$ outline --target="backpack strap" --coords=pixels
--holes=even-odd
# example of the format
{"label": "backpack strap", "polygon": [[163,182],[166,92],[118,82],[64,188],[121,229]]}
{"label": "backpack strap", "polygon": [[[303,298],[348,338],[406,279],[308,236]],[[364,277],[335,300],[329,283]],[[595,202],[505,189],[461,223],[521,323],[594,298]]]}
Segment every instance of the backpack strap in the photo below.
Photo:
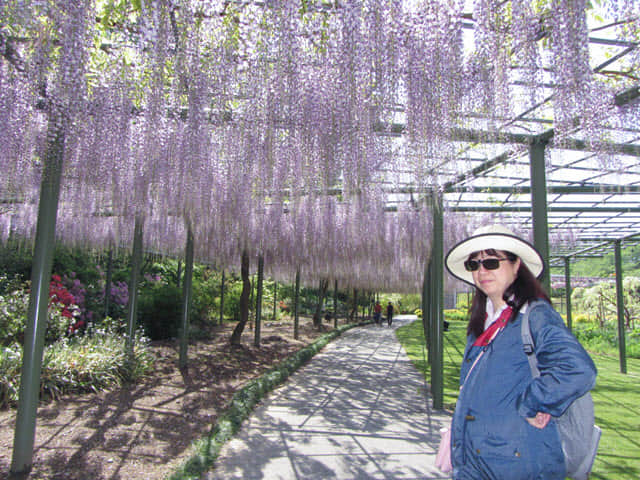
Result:
{"label": "backpack strap", "polygon": [[541,375],[537,366],[537,359],[535,355],[535,345],[531,333],[529,321],[529,314],[535,307],[543,303],[544,300],[537,299],[528,303],[527,305],[521,321],[521,333],[524,353],[526,354],[532,374],[534,378]]}

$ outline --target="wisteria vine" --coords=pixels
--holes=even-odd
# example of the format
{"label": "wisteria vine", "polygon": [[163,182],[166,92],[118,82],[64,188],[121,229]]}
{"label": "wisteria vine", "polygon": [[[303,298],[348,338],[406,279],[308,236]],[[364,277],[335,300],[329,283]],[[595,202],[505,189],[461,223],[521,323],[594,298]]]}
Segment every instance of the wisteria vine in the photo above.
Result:
{"label": "wisteria vine", "polygon": [[[238,268],[242,251],[264,256],[268,273],[289,282],[299,269],[305,283],[327,278],[353,288],[418,291],[430,253],[432,231],[430,205],[417,193],[415,201],[389,211],[388,190],[409,183],[418,189],[441,188],[438,170],[445,161],[461,174],[467,165],[458,159],[451,132],[468,125],[471,111],[485,114],[487,128],[498,128],[518,97],[513,82],[528,85],[527,96],[516,101],[533,106],[542,98],[538,87],[545,77],[543,58],[551,57],[555,82],[553,108],[557,138],[570,134],[579,118],[595,139],[606,124],[614,90],[592,75],[587,47],[586,1],[551,0],[547,2],[475,0],[470,17],[462,0],[344,0],[340,2],[289,0],[259,2],[182,0],[141,1],[139,7],[67,0],[0,2],[0,171],[0,239],[34,236],[39,188],[49,131],[61,127],[65,133],[64,171],[57,234],[61,241],[97,248],[128,247],[132,242],[134,218],[143,218],[145,248],[169,255],[182,256],[188,229],[194,233],[197,260],[224,268]],[[637,39],[640,30],[638,1],[612,0],[610,8],[625,19],[620,35]],[[448,238],[453,241],[467,225],[450,217]],[[393,123],[406,122],[406,135],[400,139],[393,135]],[[626,107],[622,121],[637,121],[637,107]],[[473,42],[465,42],[464,30],[472,23]]]}

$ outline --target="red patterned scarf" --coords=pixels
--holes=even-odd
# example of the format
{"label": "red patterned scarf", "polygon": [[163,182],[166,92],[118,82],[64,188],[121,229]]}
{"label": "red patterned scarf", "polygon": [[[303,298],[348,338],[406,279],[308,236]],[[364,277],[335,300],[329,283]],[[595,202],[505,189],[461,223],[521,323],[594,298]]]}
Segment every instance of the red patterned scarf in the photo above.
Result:
{"label": "red patterned scarf", "polygon": [[498,330],[505,326],[511,316],[512,312],[512,308],[508,305],[501,313],[499,317],[476,339],[473,345],[476,346],[487,346],[497,333],[497,329]]}

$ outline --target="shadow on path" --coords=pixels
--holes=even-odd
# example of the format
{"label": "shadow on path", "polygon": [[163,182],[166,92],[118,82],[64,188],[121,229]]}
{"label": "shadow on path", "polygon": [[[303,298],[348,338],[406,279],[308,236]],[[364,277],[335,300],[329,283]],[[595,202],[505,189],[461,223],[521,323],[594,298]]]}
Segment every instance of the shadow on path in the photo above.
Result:
{"label": "shadow on path", "polygon": [[445,412],[432,410],[430,397],[424,379],[411,363],[395,336],[394,329],[413,320],[413,316],[394,318],[393,327],[371,325],[347,331],[296,373],[281,387],[272,392],[243,425],[238,435],[224,446],[213,470],[204,477],[208,480],[231,479],[386,479],[449,478],[438,470],[434,464],[441,426],[448,425],[451,417]]}

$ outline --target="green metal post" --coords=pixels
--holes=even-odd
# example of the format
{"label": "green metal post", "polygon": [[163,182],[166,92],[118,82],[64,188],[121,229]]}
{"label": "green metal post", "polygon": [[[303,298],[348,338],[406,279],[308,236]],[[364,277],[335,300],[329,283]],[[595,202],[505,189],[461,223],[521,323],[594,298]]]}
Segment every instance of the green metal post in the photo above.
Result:
{"label": "green metal post", "polygon": [[429,309],[428,311],[430,305],[429,296],[430,291],[429,287],[430,275],[430,262],[428,262],[425,267],[423,283],[422,294],[422,321],[425,344],[425,347],[429,353],[429,341],[428,343],[429,335],[428,323],[429,313]]}
{"label": "green metal post", "polygon": [[434,198],[433,207],[433,233],[434,237],[432,254],[433,272],[434,294],[431,300],[433,304],[434,320],[432,333],[432,342],[433,350],[431,370],[431,388],[433,399],[433,405],[434,409],[441,410],[443,407],[443,391],[444,387],[443,376],[443,294],[444,290],[443,286],[444,278],[443,249],[443,225],[442,200],[439,196]]}
{"label": "green metal post", "polygon": [[567,326],[570,331],[572,330],[572,314],[571,295],[572,289],[571,285],[570,268],[570,257],[564,257],[565,275],[565,284],[566,304],[566,308]]}
{"label": "green metal post", "polygon": [[[254,303],[255,296],[255,292],[257,281],[257,274],[253,276],[253,280],[251,283],[251,288],[249,301],[249,305],[250,307],[255,304]],[[249,318],[250,329],[254,328],[253,327],[253,316],[250,315]]]}
{"label": "green metal post", "polygon": [[434,333],[434,318],[435,314],[434,305],[434,299],[436,294],[435,289],[435,281],[433,259],[434,250],[433,245],[434,240],[432,238],[432,250],[431,257],[428,268],[428,283],[427,287],[428,291],[428,298],[429,302],[427,306],[427,316],[426,323],[427,329],[426,338],[426,342],[428,350],[428,359],[429,365],[433,365],[433,361],[434,347],[433,343]]}
{"label": "green metal post", "polygon": [[62,128],[56,125],[56,121],[50,121],[50,133],[42,175],[31,277],[31,286],[23,351],[23,356],[17,413],[14,435],[14,443],[11,472],[16,473],[25,473],[31,471],[36,424],[36,415],[40,389],[40,381],[45,334],[48,316],[49,287],[51,278],[54,250],[56,224],[61,182],[65,138]]}
{"label": "green metal post", "polygon": [[133,360],[133,343],[137,318],[138,287],[139,283],[140,271],[142,263],[143,231],[143,220],[137,215],[135,219],[134,234],[131,261],[131,269],[129,285],[129,294],[127,310],[127,329],[125,345],[125,350],[129,360]]}
{"label": "green metal post", "polygon": [[549,250],[547,209],[546,178],[545,153],[547,141],[534,141],[530,146],[530,165],[531,187],[532,215],[534,235],[534,244],[536,248],[542,256],[546,267],[543,273],[542,280],[542,284],[546,291],[550,293]]}
{"label": "green metal post", "polygon": [[621,241],[617,239],[614,243],[615,255],[616,284],[617,304],[618,336],[620,367],[620,373],[627,374],[626,348],[626,340],[624,316],[623,274],[622,273],[621,246]]}
{"label": "green metal post", "polygon": [[261,309],[262,305],[263,285],[264,256],[260,253],[258,261],[258,274],[256,296],[256,314],[255,319],[254,342],[254,346],[259,347],[260,346],[261,324]]}
{"label": "green metal post", "polygon": [[358,289],[355,289],[354,287],[354,296],[353,305],[354,319],[357,323],[358,321]]}
{"label": "green metal post", "polygon": [[192,230],[188,228],[185,256],[185,267],[183,288],[182,318],[180,336],[179,363],[179,368],[184,369],[187,365],[187,357],[189,322],[189,316],[192,293],[192,283],[194,255],[194,242]]}
{"label": "green metal post", "polygon": [[334,329],[338,327],[337,306],[337,299],[338,281],[334,279],[334,293],[333,297],[334,321]]}
{"label": "green metal post", "polygon": [[109,316],[110,310],[111,288],[112,284],[113,266],[113,250],[114,249],[110,248],[108,253],[107,266],[106,278],[105,289],[105,298],[104,302],[105,314],[105,318]]}
{"label": "green metal post", "polygon": [[294,305],[294,339],[299,339],[299,302],[300,280],[300,271],[299,267],[296,271],[295,282]]}
{"label": "green metal post", "polygon": [[277,319],[277,282],[274,281],[274,292],[273,311],[273,320],[276,321]]}
{"label": "green metal post", "polygon": [[220,317],[219,324],[222,325],[224,320],[224,299],[225,289],[224,291],[225,285],[225,271],[223,268],[222,272],[221,285],[220,307]]}

